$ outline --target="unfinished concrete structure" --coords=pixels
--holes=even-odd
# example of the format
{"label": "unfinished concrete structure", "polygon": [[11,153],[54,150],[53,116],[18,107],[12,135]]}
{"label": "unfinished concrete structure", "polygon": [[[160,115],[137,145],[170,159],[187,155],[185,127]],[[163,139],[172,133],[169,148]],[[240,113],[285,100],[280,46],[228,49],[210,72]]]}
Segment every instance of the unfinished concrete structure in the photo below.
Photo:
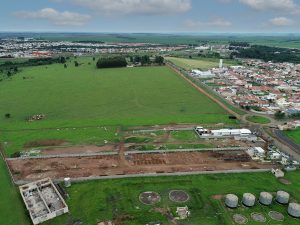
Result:
{"label": "unfinished concrete structure", "polygon": [[68,207],[62,197],[53,183],[49,177],[45,179],[41,180],[24,185],[19,187],[21,195],[32,220],[33,224],[39,224],[68,212]]}

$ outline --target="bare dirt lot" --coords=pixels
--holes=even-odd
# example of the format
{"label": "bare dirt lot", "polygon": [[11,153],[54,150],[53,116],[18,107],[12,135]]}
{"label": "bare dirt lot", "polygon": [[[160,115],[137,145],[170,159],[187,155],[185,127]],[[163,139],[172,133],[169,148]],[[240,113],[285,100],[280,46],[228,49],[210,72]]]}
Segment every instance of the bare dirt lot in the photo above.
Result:
{"label": "bare dirt lot", "polygon": [[118,155],[71,157],[38,158],[30,159],[20,159],[8,160],[8,164],[15,179],[29,181],[49,177],[55,179],[67,177],[77,178],[82,177],[107,176],[112,175],[138,174],[149,173],[166,173],[181,172],[204,171],[225,170],[248,169],[270,169],[271,165],[251,161],[243,151],[237,152],[185,152],[163,153],[156,153],[130,154],[125,156],[122,150]]}
{"label": "bare dirt lot", "polygon": [[56,147],[43,149],[41,152],[42,155],[52,155],[71,154],[88,154],[106,152],[113,152],[118,150],[118,146],[116,145],[106,145],[102,146],[90,145],[86,145],[84,146],[80,146],[60,147]]}

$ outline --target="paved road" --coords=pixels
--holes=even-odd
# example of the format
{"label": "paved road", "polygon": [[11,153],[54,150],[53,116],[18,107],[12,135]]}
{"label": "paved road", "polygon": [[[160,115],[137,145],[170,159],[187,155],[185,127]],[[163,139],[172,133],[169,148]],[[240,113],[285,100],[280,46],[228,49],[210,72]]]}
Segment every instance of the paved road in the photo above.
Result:
{"label": "paved road", "polygon": [[278,130],[274,130],[274,132],[273,132],[280,141],[283,142],[291,148],[299,153],[300,153],[300,145],[297,144],[287,137],[282,131]]}

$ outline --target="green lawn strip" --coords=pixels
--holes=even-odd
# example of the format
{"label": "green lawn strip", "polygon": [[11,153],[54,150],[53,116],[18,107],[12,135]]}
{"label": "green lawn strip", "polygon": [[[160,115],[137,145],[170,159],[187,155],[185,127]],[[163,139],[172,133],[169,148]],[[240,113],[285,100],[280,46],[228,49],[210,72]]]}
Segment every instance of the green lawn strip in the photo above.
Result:
{"label": "green lawn strip", "polygon": [[291,139],[298,144],[300,144],[300,128],[298,128],[298,129],[290,131],[284,131],[285,135],[289,137]]}
{"label": "green lawn strip", "polygon": [[18,188],[13,185],[11,181],[5,164],[2,158],[0,156],[0,200],[0,224],[7,225],[29,225],[31,224],[30,220],[29,215],[25,209],[25,206],[22,201]]}
{"label": "green lawn strip", "polygon": [[248,116],[246,119],[251,122],[256,123],[263,124],[267,124],[271,122],[270,119],[266,118],[267,117],[257,116]]}
{"label": "green lawn strip", "polygon": [[[176,65],[183,68],[187,70],[195,69],[199,69],[206,70],[218,67],[219,65],[219,59],[215,58],[201,58],[201,57],[193,59],[182,58],[170,57],[165,58],[170,61]],[[232,60],[225,60],[224,62],[224,66],[229,66],[237,64]]]}
{"label": "green lawn strip", "polygon": [[[70,128],[64,129],[38,130],[16,131],[12,131],[0,132],[0,140],[3,144],[7,156],[19,151],[23,151],[25,149],[25,145],[35,141],[44,141],[51,140],[64,141],[67,145],[69,144],[76,145],[85,144],[102,145],[106,143],[113,143],[119,141],[119,134],[116,127],[97,127],[93,128],[75,128],[77,129]],[[38,146],[32,146],[30,149],[40,147]]]}
{"label": "green lawn strip", "polygon": [[125,143],[143,143],[152,142],[153,140],[152,138],[146,137],[138,137],[132,136],[134,137],[130,137],[125,139]]}
{"label": "green lawn strip", "polygon": [[176,139],[174,140],[191,141],[195,141],[199,140],[199,136],[196,134],[194,130],[188,130],[186,131],[171,131],[171,138]]}
{"label": "green lawn strip", "polygon": [[131,146],[131,150],[147,151],[156,150],[167,150],[184,149],[200,149],[207,148],[211,148],[215,147],[211,144],[200,144],[202,143],[196,144],[185,143],[181,144],[175,144],[168,143],[164,144],[156,145],[158,144],[153,144],[134,146],[134,149],[133,150]]}

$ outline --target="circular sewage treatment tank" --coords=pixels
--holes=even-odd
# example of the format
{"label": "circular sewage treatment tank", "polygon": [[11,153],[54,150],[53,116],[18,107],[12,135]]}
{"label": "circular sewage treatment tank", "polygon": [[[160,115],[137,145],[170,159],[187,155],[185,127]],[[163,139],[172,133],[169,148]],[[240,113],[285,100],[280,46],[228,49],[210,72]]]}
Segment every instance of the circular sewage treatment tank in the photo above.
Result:
{"label": "circular sewage treatment tank", "polygon": [[227,207],[232,208],[237,208],[238,204],[238,197],[236,195],[232,194],[227,194],[225,199],[225,203]]}
{"label": "circular sewage treatment tank", "polygon": [[250,193],[244,193],[242,202],[245,206],[250,207],[254,206],[255,205],[255,201],[256,199],[254,195]]}
{"label": "circular sewage treatment tank", "polygon": [[267,206],[272,204],[273,197],[270,193],[266,192],[261,192],[260,194],[259,201],[260,203]]}
{"label": "circular sewage treatment tank", "polygon": [[293,217],[300,218],[300,204],[294,203],[290,203],[288,207],[288,214]]}
{"label": "circular sewage treatment tank", "polygon": [[290,196],[289,193],[282,191],[278,191],[276,197],[276,201],[281,204],[288,204]]}

